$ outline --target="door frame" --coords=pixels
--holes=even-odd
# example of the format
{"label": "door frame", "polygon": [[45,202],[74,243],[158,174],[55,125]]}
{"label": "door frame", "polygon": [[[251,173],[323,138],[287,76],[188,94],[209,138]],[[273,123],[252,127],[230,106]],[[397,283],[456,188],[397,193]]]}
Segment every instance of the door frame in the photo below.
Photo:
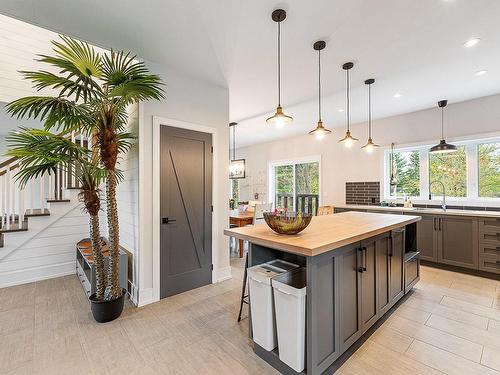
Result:
{"label": "door frame", "polygon": [[153,301],[160,301],[160,230],[161,222],[160,205],[154,202],[160,202],[160,134],[161,126],[166,126],[196,131],[204,133],[211,134],[213,151],[212,156],[212,202],[213,207],[212,216],[212,262],[213,266],[212,275],[212,283],[216,283],[216,270],[218,269],[216,247],[215,247],[218,230],[217,221],[213,219],[217,217],[217,207],[213,204],[216,200],[215,195],[219,188],[219,184],[215,176],[218,176],[217,157],[217,146],[216,128],[206,126],[163,117],[153,116],[153,179],[152,183],[153,191],[153,205],[152,210],[153,236],[152,240],[153,246],[152,252],[153,256]]}

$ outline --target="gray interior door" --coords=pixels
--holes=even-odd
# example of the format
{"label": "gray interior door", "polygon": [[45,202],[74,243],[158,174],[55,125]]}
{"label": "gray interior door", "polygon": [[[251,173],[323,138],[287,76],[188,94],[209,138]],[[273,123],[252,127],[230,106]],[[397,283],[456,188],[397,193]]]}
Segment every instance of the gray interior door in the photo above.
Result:
{"label": "gray interior door", "polygon": [[161,126],[160,135],[160,211],[161,215],[160,232],[160,297],[162,298],[176,294],[211,283],[212,277],[212,256],[211,252],[212,244],[212,220],[211,216],[212,198],[212,138],[210,134],[165,126]]}

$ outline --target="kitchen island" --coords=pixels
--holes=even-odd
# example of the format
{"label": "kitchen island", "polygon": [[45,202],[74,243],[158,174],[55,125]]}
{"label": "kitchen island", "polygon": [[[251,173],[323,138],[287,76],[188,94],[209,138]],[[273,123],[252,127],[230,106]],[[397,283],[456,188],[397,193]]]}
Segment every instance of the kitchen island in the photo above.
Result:
{"label": "kitchen island", "polygon": [[[276,234],[265,224],[225,230],[226,235],[250,242],[249,253],[249,267],[277,259],[288,261],[306,268],[306,369],[304,373],[313,375],[334,372],[359,340],[369,334],[370,328],[392,308],[419,279],[419,264],[416,243],[416,223],[421,217],[370,213],[347,212],[340,214],[314,217],[308,227],[297,235],[288,236]],[[294,370],[279,360],[278,349],[268,352],[254,343],[254,352],[284,374],[297,374]]]}

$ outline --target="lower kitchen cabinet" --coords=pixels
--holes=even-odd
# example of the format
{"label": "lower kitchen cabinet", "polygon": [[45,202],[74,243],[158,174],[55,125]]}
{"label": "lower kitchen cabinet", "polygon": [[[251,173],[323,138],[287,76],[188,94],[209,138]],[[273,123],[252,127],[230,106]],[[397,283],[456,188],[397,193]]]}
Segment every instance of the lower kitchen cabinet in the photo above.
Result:
{"label": "lower kitchen cabinet", "polygon": [[404,295],[405,287],[404,261],[405,251],[405,230],[403,229],[392,230],[390,237],[389,271],[390,287],[390,296],[391,304],[395,303]]}
{"label": "lower kitchen cabinet", "polygon": [[473,217],[451,216],[441,215],[438,219],[437,231],[438,231],[437,241],[438,255],[438,262],[467,268],[478,269],[478,256],[479,252],[478,233],[479,223],[478,219]]}
{"label": "lower kitchen cabinet", "polygon": [[437,241],[437,221],[438,217],[431,215],[420,215],[422,219],[417,223],[417,239],[418,249],[420,253],[420,259],[430,261],[437,262],[438,258],[438,250],[436,245]]}

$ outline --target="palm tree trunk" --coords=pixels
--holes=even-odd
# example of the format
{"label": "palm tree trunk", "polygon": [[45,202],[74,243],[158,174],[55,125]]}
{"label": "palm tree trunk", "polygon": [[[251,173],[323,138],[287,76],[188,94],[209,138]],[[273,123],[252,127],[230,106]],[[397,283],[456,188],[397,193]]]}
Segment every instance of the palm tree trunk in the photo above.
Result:
{"label": "palm tree trunk", "polygon": [[106,282],[105,278],[104,259],[102,252],[101,239],[99,225],[99,219],[98,215],[90,215],[90,230],[94,262],[96,273],[96,296],[97,300],[104,300]]}
{"label": "palm tree trunk", "polygon": [[109,236],[109,248],[110,254],[109,259],[108,280],[108,284],[106,292],[106,299],[112,299],[120,297],[122,294],[122,290],[120,285],[119,272],[120,267],[119,262],[119,228],[117,207],[116,198],[116,176],[113,170],[107,170],[106,189],[107,217]]}

